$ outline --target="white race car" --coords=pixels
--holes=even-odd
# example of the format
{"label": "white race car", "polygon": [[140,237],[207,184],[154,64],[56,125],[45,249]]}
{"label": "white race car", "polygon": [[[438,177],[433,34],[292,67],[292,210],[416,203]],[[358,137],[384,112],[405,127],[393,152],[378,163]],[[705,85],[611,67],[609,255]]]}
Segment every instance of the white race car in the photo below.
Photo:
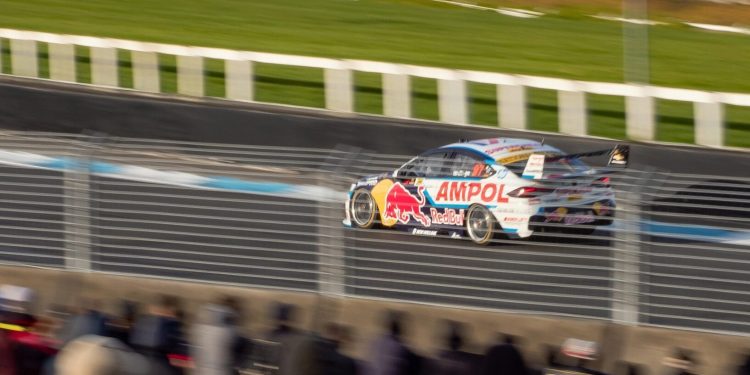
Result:
{"label": "white race car", "polygon": [[414,158],[391,173],[365,177],[352,184],[346,204],[346,217],[344,224],[359,228],[371,228],[375,226],[405,230],[414,234],[431,236],[446,235],[455,238],[468,237],[477,244],[489,244],[497,234],[503,233],[512,238],[528,238],[537,231],[560,230],[581,233],[593,232],[596,226],[611,224],[615,204],[614,193],[610,185],[610,177],[605,173],[587,166],[580,158],[608,154],[611,166],[627,166],[629,146],[618,146],[608,150],[566,155],[558,149],[538,141],[508,138],[494,138],[452,144],[430,150]]}

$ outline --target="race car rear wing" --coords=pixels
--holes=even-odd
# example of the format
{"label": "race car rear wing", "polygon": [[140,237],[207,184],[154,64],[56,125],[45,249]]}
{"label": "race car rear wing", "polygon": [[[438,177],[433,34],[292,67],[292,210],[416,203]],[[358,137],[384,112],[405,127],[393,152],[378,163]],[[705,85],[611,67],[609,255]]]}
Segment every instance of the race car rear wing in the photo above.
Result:
{"label": "race car rear wing", "polygon": [[617,167],[626,168],[628,164],[630,150],[628,145],[617,145],[611,149],[572,154],[548,156],[544,154],[532,154],[529,158],[522,174],[522,178],[534,179],[538,179],[542,178],[544,169],[544,163],[548,162],[598,156],[605,155],[609,155],[607,167]]}

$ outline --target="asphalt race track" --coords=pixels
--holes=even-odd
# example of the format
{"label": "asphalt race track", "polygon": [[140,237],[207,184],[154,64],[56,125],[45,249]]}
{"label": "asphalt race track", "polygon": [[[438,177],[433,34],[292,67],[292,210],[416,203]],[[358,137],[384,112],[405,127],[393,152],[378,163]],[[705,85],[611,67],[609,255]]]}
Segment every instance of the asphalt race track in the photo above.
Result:
{"label": "asphalt race track", "polygon": [[[92,180],[93,254],[94,269],[107,272],[128,273],[301,290],[318,290],[318,229],[315,225],[320,207],[309,201],[226,192],[205,191],[97,177]],[[621,247],[608,231],[597,231],[594,236],[545,237],[525,242],[505,242],[484,248],[462,240],[416,237],[392,231],[345,231],[342,241],[347,268],[346,292],[354,295],[454,305],[608,318],[612,301],[613,256]],[[280,146],[329,148],[344,144],[389,154],[408,155],[461,138],[481,138],[491,136],[522,136],[517,132],[375,118],[336,117],[312,111],[278,109],[223,102],[196,102],[93,91],[49,84],[20,82],[3,78],[0,84],[0,126],[4,129],[67,132],[90,128],[116,136]],[[747,246],[643,235],[641,282],[642,321],[648,323],[730,331],[750,332],[750,296],[747,292],[750,252]],[[64,261],[63,190],[59,172],[0,166],[3,181],[0,196],[0,237],[5,245],[0,250],[0,260],[61,267]],[[750,162],[747,153],[645,144],[632,144],[632,169],[653,168],[661,172],[746,177]],[[610,147],[613,141],[545,135],[547,142],[571,152]],[[323,225],[335,225],[341,218],[327,217]]]}

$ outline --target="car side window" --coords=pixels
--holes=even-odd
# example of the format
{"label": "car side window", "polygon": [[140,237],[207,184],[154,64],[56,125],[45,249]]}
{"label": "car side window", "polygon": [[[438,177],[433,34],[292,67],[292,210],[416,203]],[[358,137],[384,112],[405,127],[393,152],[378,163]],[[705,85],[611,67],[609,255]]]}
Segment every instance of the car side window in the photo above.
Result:
{"label": "car side window", "polygon": [[412,178],[416,177],[420,178],[427,177],[439,177],[449,175],[450,167],[450,163],[453,157],[453,152],[447,151],[440,151],[436,152],[432,152],[421,155],[406,164],[398,170],[397,177],[404,178]]}
{"label": "car side window", "polygon": [[455,177],[474,177],[485,178],[490,176],[494,171],[489,165],[479,158],[465,153],[457,153],[450,168],[450,176]]}

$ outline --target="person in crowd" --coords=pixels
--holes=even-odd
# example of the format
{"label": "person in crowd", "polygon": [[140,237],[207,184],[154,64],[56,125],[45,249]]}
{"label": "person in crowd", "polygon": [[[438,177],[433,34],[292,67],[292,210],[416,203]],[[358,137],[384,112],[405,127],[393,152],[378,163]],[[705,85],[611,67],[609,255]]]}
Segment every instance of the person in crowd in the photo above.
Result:
{"label": "person in crowd", "polygon": [[242,338],[236,325],[237,317],[237,312],[232,309],[232,305],[229,300],[225,299],[219,303],[206,305],[201,314],[199,323],[195,325],[193,332],[193,343],[192,356],[197,373],[203,375],[228,375],[236,373],[235,367],[238,363],[238,352],[237,347]]}
{"label": "person in crowd", "polygon": [[4,329],[0,329],[0,375],[17,375],[15,367],[14,353],[13,352],[12,345],[8,336],[8,332]]}
{"label": "person in crowd", "polygon": [[241,328],[246,318],[244,309],[240,300],[231,296],[226,296],[221,299],[220,303],[231,311],[230,322],[233,326],[237,328],[238,336],[232,348],[234,367],[239,369],[247,367],[249,365],[248,360],[252,354],[253,348],[252,340],[241,333]]}
{"label": "person in crowd", "polygon": [[617,363],[616,370],[614,375],[641,375],[645,374],[644,369],[643,371],[642,366],[631,363],[623,362]]}
{"label": "person in crowd", "polygon": [[366,375],[391,375],[420,374],[422,370],[422,362],[421,358],[408,348],[403,342],[402,336],[405,317],[404,313],[395,311],[391,311],[387,313],[386,326],[386,333],[375,340],[371,346],[370,351],[369,361],[366,367]]}
{"label": "person in crowd", "polygon": [[61,331],[60,336],[63,345],[80,337],[86,335],[98,335],[102,336],[107,334],[107,325],[108,319],[104,313],[100,311],[100,305],[99,301],[91,299],[84,299],[79,304],[80,308],[69,316]]}
{"label": "person in crowd", "polygon": [[123,343],[128,344],[130,343],[130,337],[131,331],[135,323],[138,308],[136,303],[131,301],[121,301],[120,306],[120,314],[108,322],[107,330],[108,334],[107,335],[116,339]]}
{"label": "person in crowd", "polygon": [[669,375],[695,375],[694,370],[697,364],[693,354],[686,350],[681,348],[675,349],[674,355],[664,358],[662,362],[665,367],[669,370]]}
{"label": "person in crowd", "polygon": [[329,323],[326,326],[319,344],[319,348],[317,352],[318,362],[321,373],[327,375],[357,375],[359,371],[356,361],[352,358],[347,356],[340,351],[342,347],[348,343],[351,337],[349,328],[335,323]]}
{"label": "person in crowd", "polygon": [[747,351],[749,352],[745,355],[744,362],[745,363],[742,363],[738,369],[737,374],[740,375],[750,375],[750,351]]}
{"label": "person in crowd", "polygon": [[167,374],[180,374],[182,371],[170,365],[169,354],[181,353],[185,351],[184,341],[182,337],[182,324],[178,317],[180,309],[178,298],[171,296],[160,296],[158,302],[151,306],[148,313],[136,319],[129,341],[136,351],[163,368],[162,373]]}
{"label": "person in crowd", "polygon": [[34,294],[32,290],[28,288],[12,285],[2,285],[0,288],[0,323],[27,328],[33,326],[36,322],[36,318],[30,312],[30,307]]}
{"label": "person in crowd", "polygon": [[289,304],[277,304],[274,315],[275,326],[269,334],[268,339],[272,341],[279,342],[284,341],[285,337],[299,333],[293,326],[296,312],[296,306]]}
{"label": "person in crowd", "polygon": [[318,374],[318,368],[316,364],[316,352],[318,337],[294,327],[297,311],[296,306],[290,304],[280,303],[272,311],[272,318],[275,322],[274,328],[268,334],[268,340],[274,344],[270,345],[262,360],[268,364],[278,366],[280,375],[293,375]]}
{"label": "person in crowd", "polygon": [[505,335],[497,344],[489,348],[486,352],[482,367],[482,374],[487,375],[525,375],[529,372],[523,357],[520,351],[515,344],[515,337]]}
{"label": "person in crowd", "polygon": [[159,375],[163,373],[143,356],[135,352],[125,344],[114,338],[92,335],[85,335],[70,342],[61,350],[55,363],[55,375]]}
{"label": "person in crowd", "polygon": [[447,333],[445,339],[446,350],[439,353],[433,364],[431,373],[437,375],[470,375],[479,373],[479,368],[481,361],[481,357],[474,354],[462,351],[465,341],[464,326],[460,323],[451,321],[447,323]]}

